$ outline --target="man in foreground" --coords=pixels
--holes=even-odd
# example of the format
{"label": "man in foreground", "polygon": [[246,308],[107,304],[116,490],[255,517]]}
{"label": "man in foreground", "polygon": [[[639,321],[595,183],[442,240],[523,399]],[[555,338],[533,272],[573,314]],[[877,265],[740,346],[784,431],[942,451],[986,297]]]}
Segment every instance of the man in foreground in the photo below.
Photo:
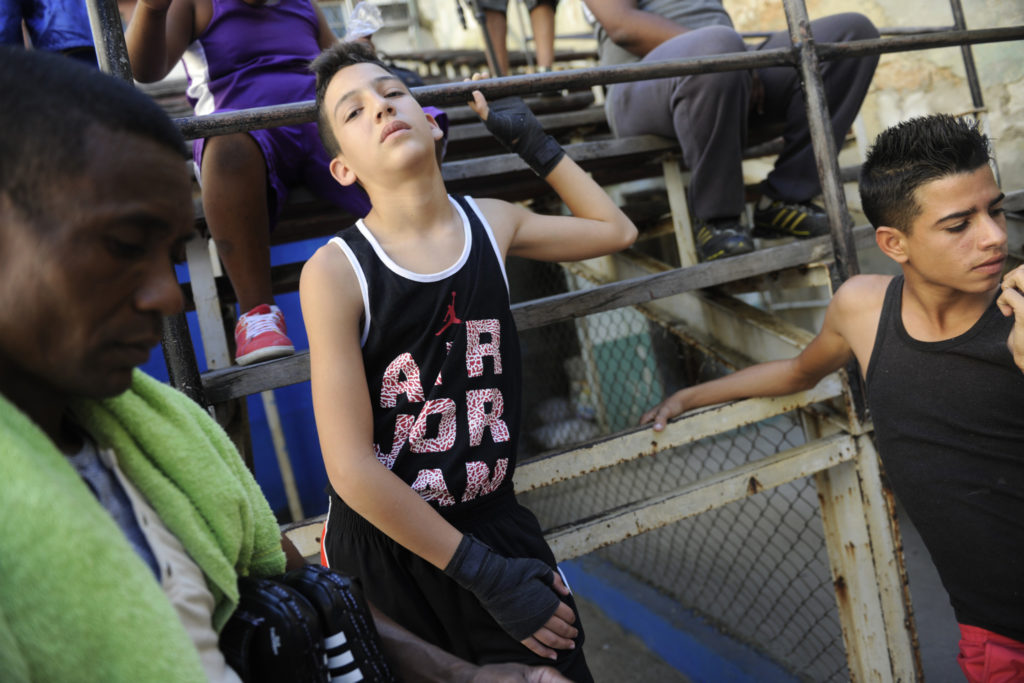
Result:
{"label": "man in foreground", "polygon": [[[238,603],[237,577],[279,575],[287,566],[280,533],[266,501],[225,434],[196,403],[136,370],[160,339],[161,317],[179,311],[184,301],[172,266],[193,234],[190,185],[179,132],[157,106],[131,86],[59,57],[0,47],[0,84],[10,104],[0,108],[0,465],[4,511],[0,518],[0,681],[239,681],[218,648],[218,634]],[[386,652],[402,680],[564,680],[551,670],[470,666],[378,618]]]}

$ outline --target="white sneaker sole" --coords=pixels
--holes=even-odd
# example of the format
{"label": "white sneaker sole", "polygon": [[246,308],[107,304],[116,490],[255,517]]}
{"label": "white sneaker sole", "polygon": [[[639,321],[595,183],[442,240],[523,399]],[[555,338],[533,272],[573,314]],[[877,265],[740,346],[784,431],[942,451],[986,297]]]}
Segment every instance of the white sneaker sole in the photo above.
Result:
{"label": "white sneaker sole", "polygon": [[259,349],[235,358],[236,364],[242,366],[286,356],[294,354],[294,346],[272,346]]}

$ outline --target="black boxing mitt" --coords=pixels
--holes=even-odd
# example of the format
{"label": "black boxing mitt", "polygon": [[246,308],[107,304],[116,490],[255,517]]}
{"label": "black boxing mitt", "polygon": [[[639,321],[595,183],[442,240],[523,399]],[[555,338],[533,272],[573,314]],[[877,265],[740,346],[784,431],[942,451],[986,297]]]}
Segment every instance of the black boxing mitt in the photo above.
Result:
{"label": "black boxing mitt", "polygon": [[532,635],[546,623],[558,607],[560,600],[553,588],[554,574],[553,569],[540,560],[529,558],[505,558],[471,535],[465,534],[444,572],[461,586],[474,594],[499,625],[518,642]]}
{"label": "black boxing mitt", "polygon": [[507,149],[518,154],[539,177],[545,178],[563,157],[565,152],[556,140],[545,132],[539,122],[520,97],[506,97],[489,104],[489,113],[484,125]]}

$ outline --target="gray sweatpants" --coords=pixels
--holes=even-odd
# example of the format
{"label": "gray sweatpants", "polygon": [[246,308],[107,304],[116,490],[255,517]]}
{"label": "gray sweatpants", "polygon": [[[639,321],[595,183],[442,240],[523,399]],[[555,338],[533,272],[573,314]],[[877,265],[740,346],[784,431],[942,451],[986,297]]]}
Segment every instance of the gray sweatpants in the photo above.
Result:
{"label": "gray sweatpants", "polygon": [[[744,191],[741,164],[748,128],[783,125],[784,147],[762,189],[771,198],[797,202],[809,200],[821,191],[812,148],[798,69],[782,66],[756,70],[765,90],[763,113],[750,110],[751,73],[747,71],[721,72],[618,84],[609,89],[607,110],[617,136],[652,134],[678,139],[685,164],[692,171],[688,198],[695,219],[738,218],[744,209]],[[837,147],[848,131],[863,100],[878,61],[878,56],[821,62],[822,76]],[[690,31],[662,43],[643,58],[645,62],[744,51],[748,49],[734,28],[711,26]],[[878,31],[866,16],[846,12],[811,21],[811,31],[816,42],[842,42],[879,37]],[[788,32],[776,32],[754,50],[785,47],[790,44]]]}

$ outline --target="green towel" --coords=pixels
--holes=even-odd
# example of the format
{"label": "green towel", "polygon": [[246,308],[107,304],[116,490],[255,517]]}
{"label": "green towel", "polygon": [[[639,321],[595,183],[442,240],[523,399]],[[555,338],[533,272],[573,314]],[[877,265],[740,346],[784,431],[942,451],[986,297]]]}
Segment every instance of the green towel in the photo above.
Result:
{"label": "green towel", "polygon": [[[150,569],[135,553],[120,530],[64,456],[35,424],[0,395],[0,482],[3,509],[0,515],[0,681],[205,681],[197,653]],[[219,631],[237,603],[237,575],[268,575],[282,572],[285,564],[277,524],[263,496],[226,435],[204,410],[176,391],[136,371],[131,389],[114,399],[76,402],[72,407],[75,418],[102,447],[114,448],[123,472],[136,485],[205,574],[216,601],[214,625]]]}

